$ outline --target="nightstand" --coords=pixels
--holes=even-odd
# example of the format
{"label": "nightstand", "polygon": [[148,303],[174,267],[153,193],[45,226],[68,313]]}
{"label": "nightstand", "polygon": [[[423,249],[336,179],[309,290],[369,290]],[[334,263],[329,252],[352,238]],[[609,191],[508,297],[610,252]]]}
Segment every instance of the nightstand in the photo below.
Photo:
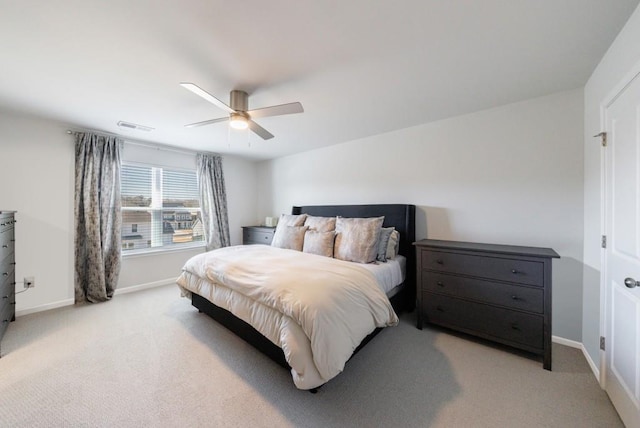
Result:
{"label": "nightstand", "polygon": [[276,227],[258,226],[243,226],[243,245],[260,244],[271,245],[274,235]]}

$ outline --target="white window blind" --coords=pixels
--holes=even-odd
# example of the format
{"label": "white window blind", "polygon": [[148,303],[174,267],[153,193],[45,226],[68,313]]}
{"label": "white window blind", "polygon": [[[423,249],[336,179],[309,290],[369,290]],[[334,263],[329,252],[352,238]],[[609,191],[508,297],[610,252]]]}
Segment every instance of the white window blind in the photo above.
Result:
{"label": "white window blind", "polygon": [[121,170],[122,227],[121,233],[123,254],[173,249],[204,245],[204,229],[202,223],[196,172],[188,170],[177,170],[145,165],[123,163]]}

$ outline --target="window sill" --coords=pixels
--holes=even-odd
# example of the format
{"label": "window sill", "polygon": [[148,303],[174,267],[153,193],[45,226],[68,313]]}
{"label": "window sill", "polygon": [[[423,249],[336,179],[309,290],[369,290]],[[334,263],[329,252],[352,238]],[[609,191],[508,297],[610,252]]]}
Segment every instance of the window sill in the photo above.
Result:
{"label": "window sill", "polygon": [[125,259],[136,258],[141,257],[154,256],[171,253],[175,253],[188,251],[199,250],[204,252],[207,246],[203,243],[200,243],[196,245],[191,245],[172,248],[146,249],[142,250],[122,251],[122,258]]}

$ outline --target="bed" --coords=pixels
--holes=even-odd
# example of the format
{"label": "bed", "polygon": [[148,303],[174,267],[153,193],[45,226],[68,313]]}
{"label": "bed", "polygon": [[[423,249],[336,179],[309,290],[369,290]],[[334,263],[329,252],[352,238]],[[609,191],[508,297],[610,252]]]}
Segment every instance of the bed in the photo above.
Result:
{"label": "bed", "polygon": [[[394,227],[400,237],[397,251],[399,263],[404,265],[404,282],[389,286],[383,291],[366,284],[373,277],[375,283],[380,281],[379,268],[388,268],[387,263],[372,264],[364,269],[361,264],[302,254],[296,251],[268,247],[263,245],[230,247],[199,255],[187,262],[178,282],[185,296],[190,297],[193,305],[241,337],[280,365],[290,370],[296,387],[313,391],[342,371],[345,362],[368,342],[386,325],[393,325],[394,311],[412,310],[415,304],[415,256],[413,243],[415,239],[415,206],[398,204],[371,205],[295,206],[292,210],[292,216],[308,215],[316,217],[369,218],[384,217],[382,228]],[[297,278],[305,277],[304,286],[313,291],[314,281],[320,271],[341,276],[343,269],[354,269],[357,278],[345,286],[345,296],[355,295],[349,287],[367,287],[366,295],[377,289],[371,296],[364,296],[370,300],[356,302],[353,309],[337,308],[340,314],[347,313],[346,330],[358,330],[350,342],[335,346],[329,342],[320,342],[327,336],[340,336],[337,332],[323,333],[343,316],[321,316],[309,315],[310,319],[299,321],[300,327],[289,320],[291,308],[265,308],[271,312],[256,315],[257,310],[265,310],[263,303],[278,302],[289,299],[290,291],[286,286],[276,285],[277,293],[264,286],[249,290],[249,284],[264,268],[266,276],[271,275],[271,269],[280,273],[290,270],[277,268],[281,263],[290,263],[293,268],[308,269],[309,275],[298,274]],[[376,325],[372,328],[367,324],[369,315],[357,315],[358,307],[374,307],[371,317]],[[239,262],[250,267],[250,275],[238,271]],[[226,267],[219,271],[204,264],[209,262]],[[226,287],[238,283],[242,294]],[[324,297],[315,296],[306,300],[323,302]],[[387,305],[391,313],[388,320],[383,320]],[[342,300],[333,299],[330,304],[342,305]],[[317,314],[306,307],[301,313]],[[235,302],[237,297],[243,298],[240,302]],[[307,351],[304,339],[309,342]],[[299,307],[297,300],[292,307]],[[361,272],[367,269],[371,274]],[[283,334],[287,340],[282,342]]]}

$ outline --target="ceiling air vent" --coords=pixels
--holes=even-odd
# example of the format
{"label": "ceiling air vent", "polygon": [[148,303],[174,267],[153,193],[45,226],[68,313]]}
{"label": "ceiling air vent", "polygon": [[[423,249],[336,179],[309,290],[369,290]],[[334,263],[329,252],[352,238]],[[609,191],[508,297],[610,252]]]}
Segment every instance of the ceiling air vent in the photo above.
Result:
{"label": "ceiling air vent", "polygon": [[119,127],[137,130],[144,131],[148,132],[154,130],[154,128],[123,121],[119,121],[117,124]]}

